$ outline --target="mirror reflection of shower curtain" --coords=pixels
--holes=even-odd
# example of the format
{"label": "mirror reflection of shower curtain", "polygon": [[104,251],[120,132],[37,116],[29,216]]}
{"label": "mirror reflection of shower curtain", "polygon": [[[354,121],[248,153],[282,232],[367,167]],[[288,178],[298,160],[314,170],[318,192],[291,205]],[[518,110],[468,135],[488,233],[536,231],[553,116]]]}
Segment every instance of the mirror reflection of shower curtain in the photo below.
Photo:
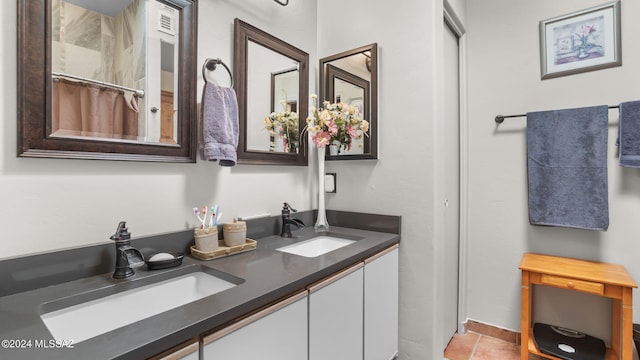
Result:
{"label": "mirror reflection of shower curtain", "polygon": [[127,139],[137,139],[138,131],[138,108],[136,96],[126,96],[123,91],[106,88],[96,85],[60,79],[55,79],[52,83],[52,117],[51,130],[53,136],[82,136]]}

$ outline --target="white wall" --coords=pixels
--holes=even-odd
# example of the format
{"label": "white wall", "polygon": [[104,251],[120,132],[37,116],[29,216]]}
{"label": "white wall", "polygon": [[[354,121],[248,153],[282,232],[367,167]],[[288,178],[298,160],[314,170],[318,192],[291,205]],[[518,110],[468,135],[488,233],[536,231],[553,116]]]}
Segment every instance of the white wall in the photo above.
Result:
{"label": "white wall", "polygon": [[434,121],[443,110],[440,104],[442,84],[439,67],[441,63],[442,30],[443,13],[441,1],[408,0],[402,2],[402,6],[387,0],[324,0],[318,3],[318,57],[324,57],[377,41],[379,49],[379,160],[327,162],[327,172],[337,172],[337,194],[327,194],[327,208],[402,215],[402,243],[400,249],[400,359],[436,359],[442,357],[442,348],[437,343],[437,303],[454,299],[438,299],[435,290],[438,274],[434,262],[438,255],[436,236],[435,182],[436,132]]}
{"label": "white wall", "polygon": [[[526,118],[508,119],[497,127],[493,120],[496,115],[521,114],[531,111],[558,109],[605,104],[610,105],[640,98],[640,49],[635,38],[640,28],[634,17],[640,10],[639,1],[622,0],[622,42],[623,66],[609,69],[540,81],[538,21],[602,4],[602,0],[533,1],[487,0],[482,2],[469,1],[467,10],[468,28],[469,162],[468,285],[468,318],[519,331],[520,307],[520,275],[518,265],[524,252],[535,252],[617,263],[625,266],[636,281],[640,281],[640,246],[637,223],[640,212],[640,170],[618,167],[615,143],[619,112],[610,111],[608,157],[610,226],[606,232],[535,226],[528,224],[526,162]],[[573,322],[574,328],[598,330],[597,321],[605,325],[608,307],[591,298],[583,299],[571,294],[561,294],[561,302],[569,305],[554,312],[543,310],[552,320]],[[634,298],[634,321],[640,321],[639,298]],[[579,316],[564,316],[565,312]]]}
{"label": "white wall", "polygon": [[[200,161],[196,164],[181,164],[17,158],[16,37],[16,1],[2,1],[0,5],[0,15],[4,20],[0,28],[0,46],[3,50],[0,61],[0,109],[3,121],[0,127],[0,227],[3,231],[0,254],[2,258],[108,241],[120,220],[126,220],[133,235],[138,236],[180,230],[194,226],[197,221],[191,210],[194,206],[221,204],[224,220],[268,212],[278,214],[285,200],[301,211],[315,208],[313,167],[254,166],[242,165],[226,169],[215,163]],[[252,0],[240,2],[228,0],[199,1],[199,27],[198,67],[204,62],[206,57],[219,57],[232,67],[233,33],[233,18],[238,17],[310,53],[310,64],[316,64],[316,1],[293,1],[285,8],[272,1]],[[228,74],[221,68],[213,74],[220,84],[228,84]],[[198,100],[203,82],[198,68]],[[312,76],[310,83],[314,90],[316,82]]]}

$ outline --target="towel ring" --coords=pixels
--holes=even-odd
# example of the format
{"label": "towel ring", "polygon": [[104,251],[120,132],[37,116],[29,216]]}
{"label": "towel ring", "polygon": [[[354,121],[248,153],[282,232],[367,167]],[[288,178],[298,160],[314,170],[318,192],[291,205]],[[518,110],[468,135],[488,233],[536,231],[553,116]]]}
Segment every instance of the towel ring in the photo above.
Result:
{"label": "towel ring", "polygon": [[202,73],[203,79],[206,83],[207,80],[206,75],[206,70],[213,71],[215,70],[218,64],[222,64],[229,74],[231,82],[231,87],[233,87],[233,76],[229,68],[222,60],[218,58],[214,59],[210,58],[207,58],[202,68]]}

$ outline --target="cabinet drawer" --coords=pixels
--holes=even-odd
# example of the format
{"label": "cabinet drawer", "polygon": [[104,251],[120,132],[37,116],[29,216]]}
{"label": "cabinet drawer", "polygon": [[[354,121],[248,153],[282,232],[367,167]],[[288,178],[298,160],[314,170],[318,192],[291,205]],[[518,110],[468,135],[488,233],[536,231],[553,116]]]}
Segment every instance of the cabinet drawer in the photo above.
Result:
{"label": "cabinet drawer", "polygon": [[604,284],[600,283],[561,277],[542,274],[541,279],[541,284],[547,285],[579,291],[600,295],[604,295]]}

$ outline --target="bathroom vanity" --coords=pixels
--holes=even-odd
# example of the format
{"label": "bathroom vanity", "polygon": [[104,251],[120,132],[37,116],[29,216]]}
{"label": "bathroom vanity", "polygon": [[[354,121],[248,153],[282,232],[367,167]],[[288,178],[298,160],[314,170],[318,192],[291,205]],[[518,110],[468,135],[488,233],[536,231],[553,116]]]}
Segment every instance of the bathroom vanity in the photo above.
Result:
{"label": "bathroom vanity", "polygon": [[[397,351],[399,217],[386,217],[396,226],[380,226],[381,216],[375,216],[366,224],[354,224],[361,228],[333,226],[327,235],[354,240],[347,245],[320,255],[308,256],[294,254],[280,250],[316,237],[313,227],[293,232],[293,238],[283,238],[278,235],[254,236],[258,243],[257,250],[209,261],[203,261],[187,256],[179,268],[151,271],[144,267],[136,269],[136,275],[127,280],[115,280],[107,273],[16,293],[0,297],[0,312],[3,322],[0,332],[3,339],[31,341],[30,347],[24,342],[0,349],[0,358],[15,359],[168,359],[310,359],[336,358],[349,359],[393,359]],[[230,285],[215,293],[102,333],[80,342],[63,343],[66,339],[54,337],[41,317],[46,313],[71,306],[80,299],[86,303],[133,290],[200,273],[207,273]],[[171,249],[149,247],[184,241],[187,232],[156,241],[151,237],[137,244],[134,238],[131,243],[144,251],[176,251]],[[149,308],[165,300],[157,294],[141,305]],[[262,221],[255,228],[278,228]],[[120,311],[112,311],[106,316],[118,318]],[[133,301],[122,305],[131,307],[140,306]],[[351,215],[345,212],[341,218],[348,219]],[[249,237],[252,232],[249,222]]]}
{"label": "bathroom vanity", "polygon": [[[397,351],[397,333],[398,245],[393,245],[380,253],[314,284],[304,290],[249,317],[204,337],[202,343],[203,359],[273,359],[298,360],[302,359],[317,360],[333,358],[348,359],[392,359]],[[365,277],[371,279],[368,283],[364,281]]]}

